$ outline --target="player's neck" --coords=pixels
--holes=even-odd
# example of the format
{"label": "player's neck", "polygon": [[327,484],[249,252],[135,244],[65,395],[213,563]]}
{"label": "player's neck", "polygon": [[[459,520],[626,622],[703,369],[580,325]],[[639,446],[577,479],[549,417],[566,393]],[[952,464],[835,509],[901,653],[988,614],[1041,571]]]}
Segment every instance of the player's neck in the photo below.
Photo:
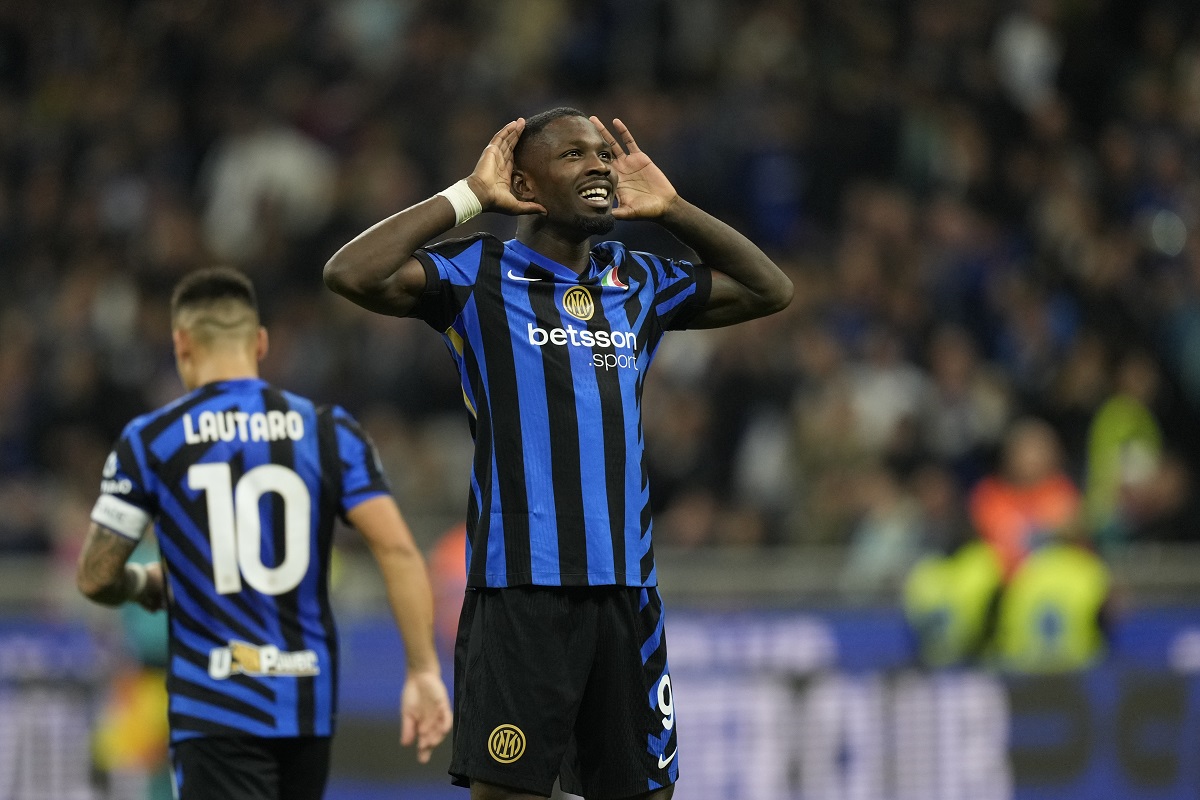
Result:
{"label": "player's neck", "polygon": [[190,377],[191,389],[223,381],[259,378],[257,364],[243,359],[232,358],[210,360],[194,365],[194,369]]}
{"label": "player's neck", "polygon": [[[570,268],[578,274],[582,274],[588,267],[591,247],[591,236],[579,238],[581,234],[576,231],[568,233],[548,225],[518,224],[516,239],[529,248],[551,260]],[[530,218],[521,218],[523,222]]]}

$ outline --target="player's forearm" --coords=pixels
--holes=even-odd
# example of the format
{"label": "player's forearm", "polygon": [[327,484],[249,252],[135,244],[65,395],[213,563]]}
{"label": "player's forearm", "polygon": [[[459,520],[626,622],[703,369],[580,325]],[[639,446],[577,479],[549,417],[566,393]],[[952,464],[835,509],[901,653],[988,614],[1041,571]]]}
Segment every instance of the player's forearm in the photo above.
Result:
{"label": "player's forearm", "polygon": [[694,251],[704,265],[722,272],[742,287],[746,292],[745,305],[752,316],[760,316],[776,312],[787,306],[794,293],[792,282],[775,263],[756,245],[732,227],[678,196],[658,222]]}
{"label": "player's forearm", "polygon": [[438,194],[373,225],[339,249],[327,262],[323,271],[323,279],[328,288],[361,306],[380,313],[403,315],[412,309],[424,288],[424,275],[420,269],[402,270],[415,251],[430,240],[454,227],[457,218],[450,201]]}
{"label": "player's forearm", "polygon": [[95,569],[81,568],[77,575],[77,587],[89,599],[101,605],[115,607],[135,600],[146,584],[144,568],[135,564],[123,564],[118,571],[101,573]]}
{"label": "player's forearm", "polygon": [[143,566],[126,563],[137,543],[106,530],[93,522],[90,526],[77,566],[76,583],[80,592],[94,602],[108,606],[118,606],[137,597],[146,584],[146,574]]}
{"label": "player's forearm", "polygon": [[389,603],[404,643],[407,665],[410,671],[439,671],[440,667],[434,642],[433,596],[424,561],[416,547],[391,549],[386,551],[376,550],[376,557],[385,580]]}
{"label": "player's forearm", "polygon": [[436,669],[438,664],[433,638],[433,606],[432,593],[423,557],[414,542],[410,531],[393,499],[388,495],[380,495],[357,505],[347,512],[347,520],[362,533],[372,552],[384,579],[389,602],[404,641],[409,669],[413,671]]}

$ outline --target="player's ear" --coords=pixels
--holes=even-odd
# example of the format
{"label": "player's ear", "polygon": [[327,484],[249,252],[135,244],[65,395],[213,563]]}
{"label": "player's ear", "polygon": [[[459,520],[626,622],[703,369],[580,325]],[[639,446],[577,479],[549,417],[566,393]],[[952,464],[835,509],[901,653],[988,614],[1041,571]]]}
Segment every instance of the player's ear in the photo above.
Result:
{"label": "player's ear", "polygon": [[177,362],[184,362],[190,357],[192,348],[191,338],[185,329],[180,328],[174,328],[172,332],[172,337],[175,355]]}
{"label": "player's ear", "polygon": [[190,391],[194,388],[193,351],[193,345],[192,338],[184,328],[174,328],[172,334],[177,372],[181,381],[186,390]]}
{"label": "player's ear", "polygon": [[265,327],[260,326],[257,331],[256,348],[256,359],[261,362],[267,355],[269,348],[269,340],[267,331]]}
{"label": "player's ear", "polygon": [[531,181],[526,173],[522,170],[518,169],[514,169],[510,181],[510,187],[513,194],[518,200],[529,202],[534,200],[534,193]]}

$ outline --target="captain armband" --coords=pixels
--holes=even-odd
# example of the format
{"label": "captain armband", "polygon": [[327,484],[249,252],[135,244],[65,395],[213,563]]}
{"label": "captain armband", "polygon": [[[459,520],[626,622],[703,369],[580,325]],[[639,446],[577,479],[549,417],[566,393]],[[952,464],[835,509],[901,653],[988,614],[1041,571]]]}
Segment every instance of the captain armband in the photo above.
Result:
{"label": "captain armband", "polygon": [[134,541],[140,541],[152,517],[148,512],[126,501],[111,495],[100,495],[91,513],[91,520],[101,526]]}

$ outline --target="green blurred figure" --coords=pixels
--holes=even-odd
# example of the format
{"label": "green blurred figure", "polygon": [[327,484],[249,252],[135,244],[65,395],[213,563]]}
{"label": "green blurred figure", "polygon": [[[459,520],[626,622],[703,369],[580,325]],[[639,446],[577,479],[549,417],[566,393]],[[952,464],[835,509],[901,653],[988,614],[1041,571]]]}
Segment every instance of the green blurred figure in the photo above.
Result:
{"label": "green blurred figure", "polygon": [[1097,542],[1102,548],[1126,541],[1130,535],[1129,505],[1136,506],[1138,496],[1155,479],[1162,453],[1162,432],[1152,410],[1160,379],[1157,365],[1148,354],[1135,351],[1125,356],[1116,369],[1116,391],[1098,408],[1089,428],[1085,498],[1088,520]]}
{"label": "green blurred figure", "polygon": [[906,618],[915,634],[921,663],[931,667],[953,667],[975,662],[982,656],[991,636],[997,601],[1002,585],[1003,573],[1000,560],[991,546],[978,540],[963,544],[949,556],[930,556],[917,563],[908,575],[904,588],[904,607]]}
{"label": "green blurred figure", "polygon": [[1106,649],[1107,611],[1111,585],[1110,573],[1103,561],[1092,551],[1069,540],[1058,540],[1039,547],[1025,559],[1009,581],[1000,600],[994,648],[996,662],[1002,669],[1030,673],[1049,673],[1073,671],[1087,668],[1103,657]]}

